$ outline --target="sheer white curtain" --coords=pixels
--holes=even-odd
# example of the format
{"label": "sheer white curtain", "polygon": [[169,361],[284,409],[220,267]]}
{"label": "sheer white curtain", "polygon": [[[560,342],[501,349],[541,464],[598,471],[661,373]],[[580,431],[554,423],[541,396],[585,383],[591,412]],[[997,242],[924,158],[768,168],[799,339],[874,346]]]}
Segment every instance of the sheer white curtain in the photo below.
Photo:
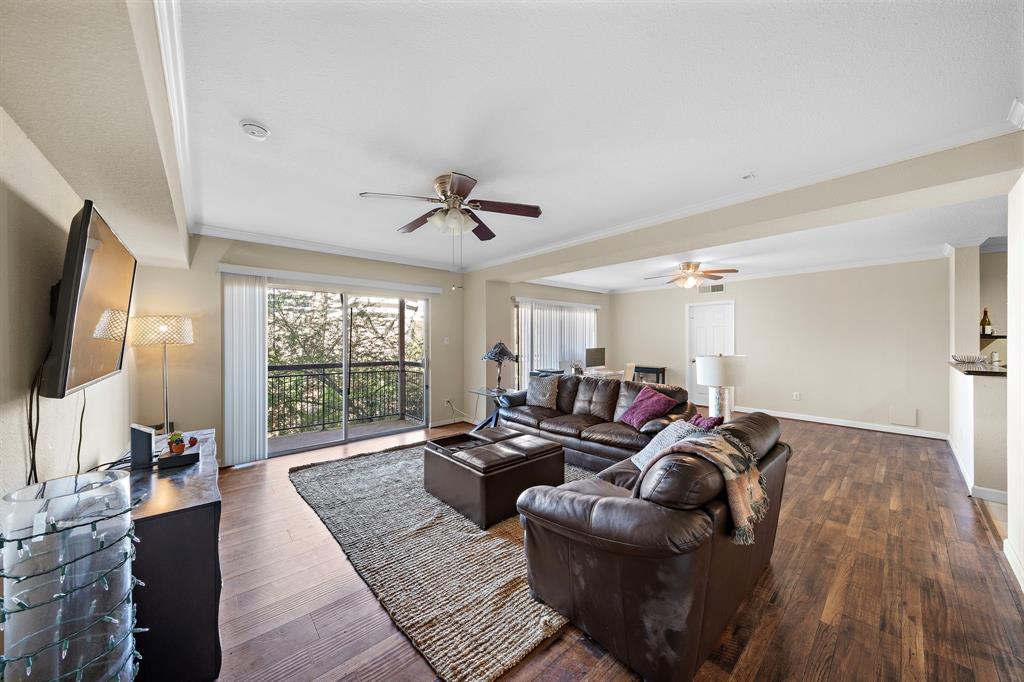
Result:
{"label": "sheer white curtain", "polygon": [[223,292],[224,386],[224,416],[225,424],[223,465],[233,465],[265,459],[267,455],[267,348],[266,277],[222,273]]}
{"label": "sheer white curtain", "polygon": [[596,321],[597,311],[596,307],[519,299],[517,303],[517,330],[519,386],[524,389],[528,384],[530,371],[537,369],[556,369],[565,367],[566,363],[583,362],[585,358],[585,348],[596,346]]}

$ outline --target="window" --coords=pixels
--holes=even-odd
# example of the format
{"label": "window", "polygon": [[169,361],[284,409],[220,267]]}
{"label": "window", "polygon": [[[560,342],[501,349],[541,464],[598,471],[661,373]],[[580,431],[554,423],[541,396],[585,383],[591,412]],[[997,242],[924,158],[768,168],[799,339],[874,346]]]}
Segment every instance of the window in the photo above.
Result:
{"label": "window", "polygon": [[536,369],[567,369],[572,362],[584,363],[585,349],[596,345],[596,323],[597,307],[527,299],[516,299],[516,341],[519,358],[518,379],[520,388],[527,386],[530,372]]}

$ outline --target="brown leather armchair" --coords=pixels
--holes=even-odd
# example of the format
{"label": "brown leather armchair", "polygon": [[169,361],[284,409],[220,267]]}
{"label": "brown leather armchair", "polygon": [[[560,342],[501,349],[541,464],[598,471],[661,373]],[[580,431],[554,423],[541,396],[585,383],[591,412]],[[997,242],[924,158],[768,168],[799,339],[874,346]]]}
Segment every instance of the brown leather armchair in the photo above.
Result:
{"label": "brown leather armchair", "polygon": [[758,454],[760,471],[767,477],[770,511],[755,527],[755,545],[744,546],[731,543],[732,525],[720,471],[706,460],[689,454],[669,455],[658,460],[642,477],[630,460],[624,460],[591,478],[556,487],[540,486],[524,490],[517,503],[524,531],[530,593],[562,614],[634,670],[649,680],[689,680],[715,646],[720,636],[769,563],[773,549],[790,447],[779,441],[779,421],[761,412],[743,416],[724,426],[746,442]]}

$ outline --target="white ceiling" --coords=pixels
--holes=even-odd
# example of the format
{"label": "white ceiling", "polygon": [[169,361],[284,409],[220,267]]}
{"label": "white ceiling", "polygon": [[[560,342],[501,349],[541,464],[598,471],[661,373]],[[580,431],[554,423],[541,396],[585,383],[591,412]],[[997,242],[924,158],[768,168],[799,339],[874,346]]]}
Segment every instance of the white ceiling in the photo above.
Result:
{"label": "white ceiling", "polygon": [[698,250],[570,273],[540,280],[535,283],[605,292],[617,292],[665,287],[665,280],[650,281],[643,278],[672,272],[681,261],[699,261],[707,268],[739,268],[739,275],[727,275],[722,283],[805,272],[901,262],[942,257],[947,244],[955,246],[980,245],[991,237],[999,237],[1007,233],[1007,199],[1002,196],[955,205],[925,209]]}
{"label": "white ceiling", "polygon": [[[1013,97],[1024,97],[1021,1],[937,3],[577,3],[275,2],[182,1],[179,31],[188,141],[186,192],[194,231],[447,267],[452,244],[428,226],[406,236],[394,230],[429,208],[412,203],[359,199],[358,191],[430,194],[433,176],[453,168],[480,179],[473,197],[540,204],[545,212],[539,220],[485,214],[498,237],[487,243],[465,240],[465,265],[470,269],[867,168],[1010,131],[1007,115]],[[273,131],[266,142],[252,142],[239,131],[239,120],[252,118]]]}

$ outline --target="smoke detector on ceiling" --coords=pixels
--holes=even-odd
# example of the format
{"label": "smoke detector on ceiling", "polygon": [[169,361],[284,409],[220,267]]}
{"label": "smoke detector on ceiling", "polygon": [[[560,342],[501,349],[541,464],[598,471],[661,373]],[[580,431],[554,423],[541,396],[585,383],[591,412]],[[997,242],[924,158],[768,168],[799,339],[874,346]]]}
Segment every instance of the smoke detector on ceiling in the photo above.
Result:
{"label": "smoke detector on ceiling", "polygon": [[264,141],[270,134],[270,130],[261,124],[254,121],[242,121],[240,124],[243,132],[252,139],[258,141]]}
{"label": "smoke detector on ceiling", "polygon": [[1019,129],[1024,129],[1024,102],[1015,98],[1011,104],[1011,107],[1007,119],[1014,126]]}

